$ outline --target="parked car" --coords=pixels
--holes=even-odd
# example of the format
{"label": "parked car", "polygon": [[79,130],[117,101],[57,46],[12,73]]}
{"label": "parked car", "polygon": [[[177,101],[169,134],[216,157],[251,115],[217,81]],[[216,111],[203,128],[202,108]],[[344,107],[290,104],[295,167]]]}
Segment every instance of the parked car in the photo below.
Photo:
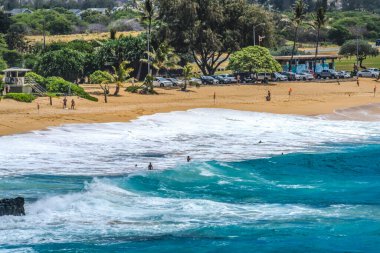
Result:
{"label": "parked car", "polygon": [[301,76],[301,80],[306,81],[314,80],[314,76],[308,72],[301,72],[299,75]]}
{"label": "parked car", "polygon": [[288,79],[288,81],[297,81],[301,80],[301,76],[298,74],[291,72],[283,72],[279,73],[287,77]]}
{"label": "parked car", "polygon": [[194,85],[201,85],[202,84],[202,80],[198,78],[192,78],[189,80],[189,84]]}
{"label": "parked car", "polygon": [[172,84],[174,83],[169,80],[165,78],[161,77],[155,77],[154,81],[153,82],[153,86],[160,87],[170,87],[175,86]]}
{"label": "parked car", "polygon": [[338,74],[339,78],[343,78],[341,79],[347,78],[351,78],[351,73],[347,71],[338,71]]}
{"label": "parked car", "polygon": [[224,77],[220,75],[213,75],[212,77],[217,80],[218,80],[219,84],[227,84],[229,83],[229,79]]}
{"label": "parked car", "polygon": [[270,73],[257,73],[256,76],[256,81],[259,82],[263,83],[267,83],[272,80],[272,74]]}
{"label": "parked car", "polygon": [[277,72],[275,72],[274,74],[273,72],[272,80],[277,81],[287,81],[288,79],[288,77]]}
{"label": "parked car", "polygon": [[322,79],[320,78],[327,79],[325,78],[333,79],[337,79],[339,76],[337,72],[335,70],[331,69],[326,69],[324,70],[320,71],[322,72],[317,73],[317,78]]}
{"label": "parked car", "polygon": [[221,76],[227,79],[228,81],[228,83],[237,83],[237,80],[234,75],[230,74],[222,74],[219,76]]}
{"label": "parked car", "polygon": [[380,72],[380,70],[377,68],[368,68],[369,71],[378,72]]}
{"label": "parked car", "polygon": [[371,77],[375,78],[376,76],[376,79],[379,75],[379,72],[372,71],[368,69],[360,71],[357,74],[358,77]]}
{"label": "parked car", "polygon": [[202,82],[202,84],[219,84],[219,81],[214,78],[210,76],[201,76],[200,78]]}
{"label": "parked car", "polygon": [[185,83],[183,81],[176,78],[165,78],[168,80],[172,82],[174,86],[181,86]]}
{"label": "parked car", "polygon": [[236,80],[237,80],[239,76],[240,79],[240,83],[253,83],[255,82],[255,78],[253,73],[250,73],[247,72],[243,73],[235,73]]}

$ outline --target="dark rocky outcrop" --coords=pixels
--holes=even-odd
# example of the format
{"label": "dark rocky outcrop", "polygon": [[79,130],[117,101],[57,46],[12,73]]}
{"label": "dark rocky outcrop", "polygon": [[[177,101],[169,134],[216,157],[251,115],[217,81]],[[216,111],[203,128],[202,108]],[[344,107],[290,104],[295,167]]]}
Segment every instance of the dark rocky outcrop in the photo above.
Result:
{"label": "dark rocky outcrop", "polygon": [[23,197],[18,197],[14,199],[4,199],[0,200],[0,216],[8,215],[19,216],[25,215],[24,204],[25,201]]}

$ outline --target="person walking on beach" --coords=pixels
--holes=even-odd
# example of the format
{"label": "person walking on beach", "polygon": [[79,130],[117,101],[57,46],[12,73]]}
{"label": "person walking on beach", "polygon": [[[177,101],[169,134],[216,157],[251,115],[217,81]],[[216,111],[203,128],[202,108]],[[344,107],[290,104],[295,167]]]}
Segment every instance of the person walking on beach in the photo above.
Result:
{"label": "person walking on beach", "polygon": [[189,156],[187,156],[187,162],[190,162],[191,161],[191,157]]}
{"label": "person walking on beach", "polygon": [[216,103],[216,93],[215,91],[213,97],[214,102],[214,106]]}
{"label": "person walking on beach", "polygon": [[153,170],[153,166],[151,162],[150,161],[148,168],[148,170]]}
{"label": "person walking on beach", "polygon": [[37,108],[39,114],[40,111],[40,105],[41,104],[37,103]]}
{"label": "person walking on beach", "polygon": [[74,99],[72,99],[71,104],[71,110],[75,110],[75,103]]}
{"label": "person walking on beach", "polygon": [[289,88],[289,93],[288,91],[289,99],[289,101],[293,90],[291,89],[293,88]]}
{"label": "person walking on beach", "polygon": [[66,109],[67,107],[67,100],[66,96],[63,100],[63,109]]}
{"label": "person walking on beach", "polygon": [[377,86],[375,84],[374,89],[374,98],[376,96]]}

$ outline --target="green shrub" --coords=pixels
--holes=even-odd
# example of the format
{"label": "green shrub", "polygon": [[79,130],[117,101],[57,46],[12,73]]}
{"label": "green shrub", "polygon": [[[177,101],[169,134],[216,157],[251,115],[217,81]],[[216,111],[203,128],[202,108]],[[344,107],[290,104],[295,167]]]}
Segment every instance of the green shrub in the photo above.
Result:
{"label": "green shrub", "polygon": [[4,96],[5,99],[12,99],[21,102],[31,103],[32,101],[36,99],[36,97],[31,94],[21,93],[9,93]]}
{"label": "green shrub", "polygon": [[59,93],[68,94],[71,89],[71,93],[76,95],[82,98],[87,99],[91,101],[96,101],[97,103],[98,99],[94,97],[93,97],[86,92],[85,92],[83,88],[73,83],[67,81],[60,77],[48,77],[50,78],[46,78],[46,81],[47,85],[46,85],[48,92],[55,93]]}
{"label": "green shrub", "polygon": [[112,82],[113,78],[111,74],[109,72],[97,70],[98,71],[96,71],[90,75],[90,82],[93,84],[97,84],[108,83]]}
{"label": "green shrub", "polygon": [[141,88],[142,87],[135,85],[131,85],[133,86],[129,86],[124,90],[131,93],[138,93]]}
{"label": "green shrub", "polygon": [[47,85],[46,79],[40,75],[37,74],[33,72],[29,72],[27,73],[26,73],[25,77],[27,80],[31,80],[42,86],[46,88],[46,83]]}

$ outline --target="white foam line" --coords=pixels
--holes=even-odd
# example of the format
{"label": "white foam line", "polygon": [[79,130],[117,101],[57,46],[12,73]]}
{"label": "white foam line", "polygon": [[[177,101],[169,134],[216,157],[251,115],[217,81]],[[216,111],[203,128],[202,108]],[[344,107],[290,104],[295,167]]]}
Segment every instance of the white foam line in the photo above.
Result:
{"label": "white foam line", "polygon": [[195,109],[183,112],[164,113],[143,117],[128,123],[84,124],[68,125],[52,128],[47,131],[37,131],[26,134],[0,137],[1,159],[0,176],[32,174],[103,175],[123,174],[138,170],[146,170],[149,162],[153,163],[155,169],[163,169],[174,166],[179,163],[185,163],[186,156],[190,155],[194,161],[205,161],[216,160],[221,162],[238,161],[266,157],[283,153],[298,152],[310,152],[319,151],[333,143],[352,143],[371,142],[373,137],[379,137],[380,125],[376,122],[337,121],[318,118],[289,115],[280,115],[220,109]]}

